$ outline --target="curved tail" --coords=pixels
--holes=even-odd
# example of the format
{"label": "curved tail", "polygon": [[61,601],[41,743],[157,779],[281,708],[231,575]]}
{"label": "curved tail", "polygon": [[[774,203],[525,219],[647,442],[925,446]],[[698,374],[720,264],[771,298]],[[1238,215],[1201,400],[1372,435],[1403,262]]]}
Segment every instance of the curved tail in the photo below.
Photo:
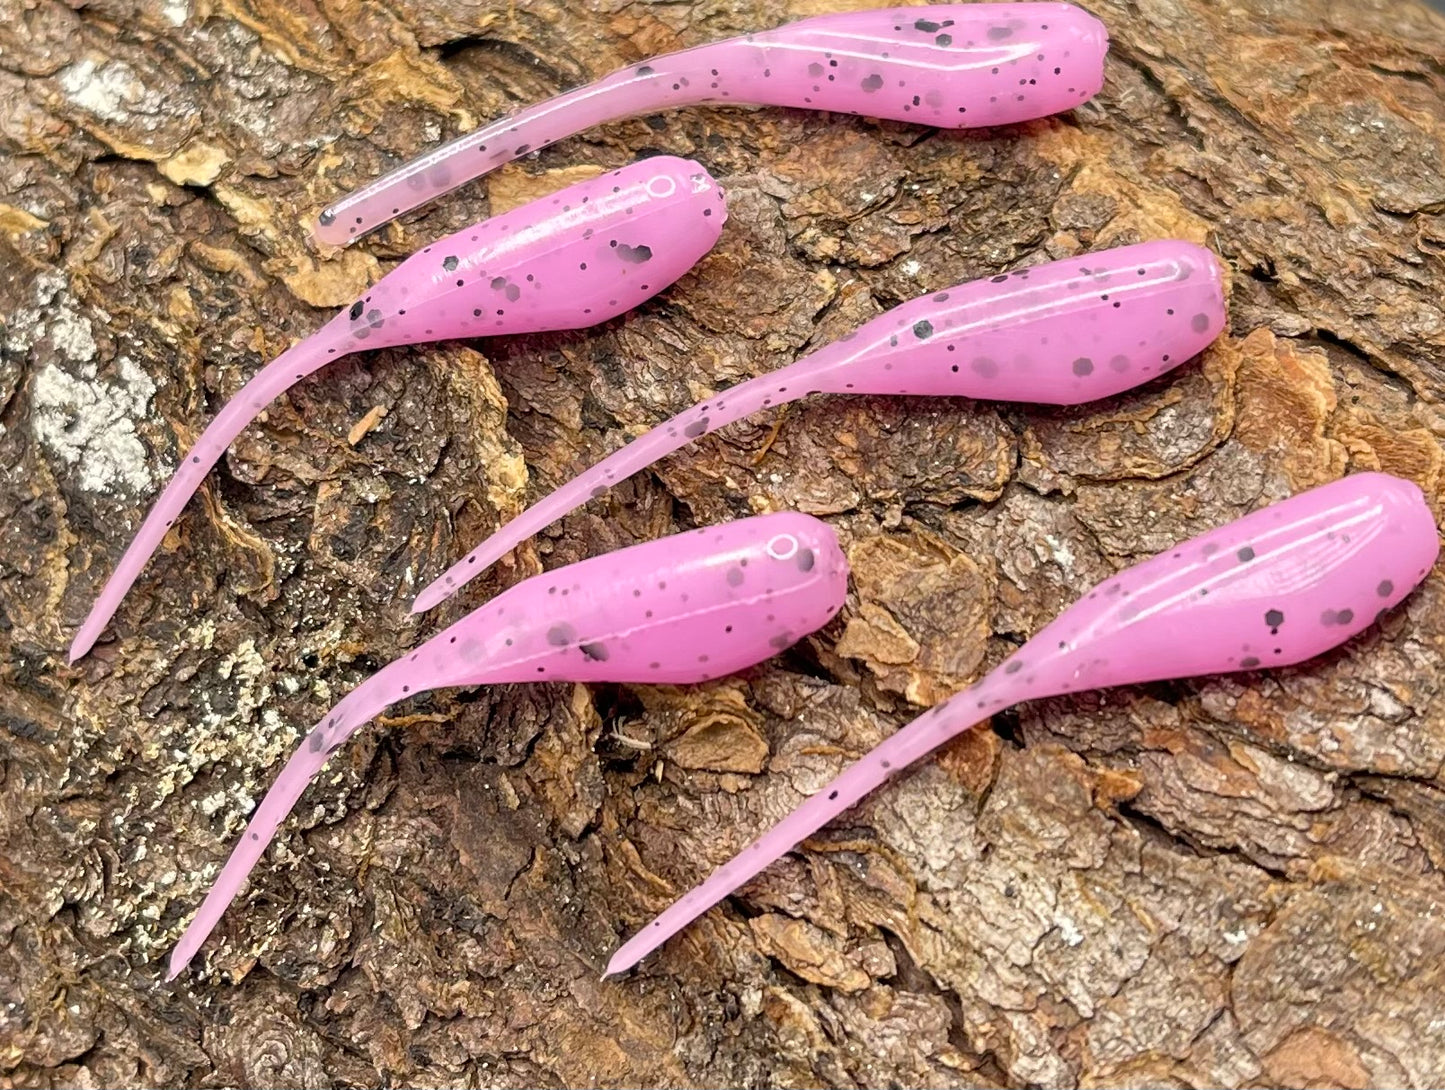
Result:
{"label": "curved tail", "polygon": [[206,476],[234,440],[275,398],[306,376],[349,350],[350,340],[335,332],[345,329],[345,313],[265,366],[224,406],[184,457],[98,596],[70,646],[69,660],[72,664],[89,651],[168,532]]}
{"label": "curved tail", "polygon": [[184,970],[214,928],[302,794],[330,758],[351,735],[403,695],[397,679],[408,663],[404,658],[385,667],[343,698],[316,726],[286,764],[260,804],[202,904],[171,953],[166,980],[172,980]]}
{"label": "curved tail", "polygon": [[644,927],[618,949],[608,963],[603,977],[624,972],[829,822],[852,807],[893,775],[969,728],[987,720],[989,711],[1014,702],[1012,697],[981,698],[978,693],[987,686],[999,687],[1001,676],[997,670],[976,684],[913,720],[838,775]]}
{"label": "curved tail", "polygon": [[413,613],[424,612],[447,598],[523,541],[606,490],[699,437],[738,420],[762,408],[794,401],[810,392],[796,369],[807,359],[777,372],[748,380],[678,414],[579,474],[507,523],[421,591],[410,608]]}
{"label": "curved tail", "polygon": [[665,104],[657,102],[655,68],[681,54],[673,54],[645,65],[630,67],[467,133],[396,169],[336,202],[321,213],[312,229],[321,242],[344,246],[390,221],[524,155],[600,124],[664,107],[691,105],[707,100],[704,94],[673,92]]}

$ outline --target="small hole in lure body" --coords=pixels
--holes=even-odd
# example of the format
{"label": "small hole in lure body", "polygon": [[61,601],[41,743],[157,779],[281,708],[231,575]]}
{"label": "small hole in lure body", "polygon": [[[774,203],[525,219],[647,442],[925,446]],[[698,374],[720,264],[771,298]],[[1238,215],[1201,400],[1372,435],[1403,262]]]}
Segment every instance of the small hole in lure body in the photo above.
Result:
{"label": "small hole in lure body", "polygon": [[307,786],[346,739],[390,704],[436,688],[534,681],[698,683],[758,664],[823,626],[843,607],[849,568],[832,528],[808,515],[782,513],[739,520],[635,546],[547,572],[519,583],[363,682],[320,720],[288,762],[257,809],[218,878],[171,956],[168,979],[178,974],[194,956]]}
{"label": "small hole in lure body", "polygon": [[870,321],[853,334],[785,368],[734,386],[636,439],[554,491],[495,533],[418,594],[413,612],[431,608],[527,538],[610,487],[697,438],[759,410],[796,400],[810,393],[932,395],[1069,405],[1109,396],[1151,380],[1200,353],[1225,327],[1225,307],[1220,263],[1210,251],[1181,241],[1158,241],[1094,253],[974,281],[912,300]]}
{"label": "small hole in lure body", "polygon": [[1091,98],[1102,85],[1108,38],[1103,23],[1076,6],[1063,3],[938,4],[921,9],[882,9],[825,15],[655,58],[624,69],[467,134],[408,163],[324,210],[313,230],[321,241],[341,245],[514,159],[607,121],[696,104],[762,105],[822,110],[956,129],[996,126],[1025,121],[1072,109]]}
{"label": "small hole in lure body", "polygon": [[341,356],[369,349],[449,339],[579,328],[614,318],[668,287],[696,264],[716,243],[727,215],[722,191],[698,163],[660,155],[584,182],[458,232],[407,258],[328,324],[262,368],[213,419],[158,498],[75,637],[69,654],[72,663],[90,649],[176,518],[224,451],[267,405],[302,378]]}
{"label": "small hole in lure body", "polygon": [[847,769],[625,943],[607,965],[607,975],[625,970],[889,778],[961,732],[1024,700],[1097,688],[1295,664],[1337,647],[1405,598],[1433,567],[1439,552],[1438,528],[1423,495],[1413,483],[1376,473],[1363,473],[1311,490],[1184,543],[1111,578],[1078,601],[978,683],[918,717]]}

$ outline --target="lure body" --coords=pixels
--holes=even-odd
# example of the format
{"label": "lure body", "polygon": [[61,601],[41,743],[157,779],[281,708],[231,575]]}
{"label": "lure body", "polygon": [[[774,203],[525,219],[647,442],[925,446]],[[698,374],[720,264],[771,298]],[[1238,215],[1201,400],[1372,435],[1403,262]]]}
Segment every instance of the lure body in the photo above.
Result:
{"label": "lure body", "polygon": [[734,386],[635,440],[554,491],[495,533],[417,595],[413,612],[431,608],[528,537],[615,484],[701,436],[763,408],[780,405],[816,392],[956,396],[1068,405],[1099,399],[1136,386],[1195,356],[1222,331],[1226,319],[1220,264],[1210,251],[1185,242],[1159,240],[1049,263],[965,284],[910,301],[870,321],[853,334],[785,368]]}
{"label": "lure body", "polygon": [[1068,110],[1093,96],[1102,85],[1107,32],[1097,19],[1069,3],[980,3],[885,9],[825,15],[651,59],[546,101],[463,136],[399,168],[323,211],[314,232],[324,243],[343,244],[518,157],[605,122],[682,106],[726,103],[818,109],[958,129],[1010,124]]}
{"label": "lure body", "polygon": [[1439,553],[1438,529],[1422,494],[1414,484],[1378,473],[1363,473],[1311,490],[1198,537],[1108,579],[1047,626],[983,680],[919,717],[860,759],[624,944],[609,964],[607,973],[622,972],[902,768],[999,710],[1025,700],[1080,690],[1300,663],[1340,645],[1403,600],[1431,569]]}
{"label": "lure body", "polygon": [[307,786],[343,742],[388,705],[435,688],[528,681],[695,683],[728,674],[765,660],[825,624],[843,607],[849,570],[832,528],[804,514],[781,513],[749,518],[619,550],[524,580],[438,634],[412,653],[389,664],[351,692],[314,728],[274,782],[171,958],[169,976],[176,976],[195,954]]}
{"label": "lure body", "polygon": [[726,216],[722,190],[697,163],[661,155],[603,175],[458,232],[407,258],[346,311],[264,367],[223,408],[182,461],[108,581],[75,638],[69,655],[72,663],[89,650],[187,502],[232,441],[277,395],[339,356],[368,349],[456,338],[577,328],[602,322],[625,312],[676,281],[713,247]]}

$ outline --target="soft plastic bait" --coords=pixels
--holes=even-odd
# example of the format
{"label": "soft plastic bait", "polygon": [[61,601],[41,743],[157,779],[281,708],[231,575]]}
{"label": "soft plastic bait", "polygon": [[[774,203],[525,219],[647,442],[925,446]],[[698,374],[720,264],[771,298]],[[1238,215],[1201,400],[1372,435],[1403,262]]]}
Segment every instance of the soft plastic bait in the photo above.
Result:
{"label": "soft plastic bait", "polygon": [[612,486],[697,438],[757,411],[817,393],[942,395],[1066,405],[1097,399],[1134,387],[1167,371],[1202,351],[1225,327],[1225,310],[1219,262],[1209,250],[1177,240],[1128,246],[1023,269],[915,299],[877,317],[852,334],[784,368],[734,386],[642,436],[564,484],[495,533],[418,594],[412,612],[430,609],[528,537]]}
{"label": "soft plastic bait", "polygon": [[1300,663],[1346,642],[1407,596],[1432,568],[1440,549],[1435,522],[1420,490],[1412,483],[1378,473],[1362,473],[1307,492],[1202,535],[1108,579],[1047,626],[983,680],[922,715],[861,758],[625,943],[607,966],[608,975],[629,968],[701,914],[903,768],[992,714],[1022,701],[1075,691]]}
{"label": "soft plastic bait", "polygon": [[761,662],[822,626],[840,610],[845,599],[848,567],[833,530],[815,518],[791,512],[744,519],[630,547],[542,574],[519,583],[362,683],[324,717],[278,775],[171,958],[168,980],[186,968],[309,783],[347,738],[390,704],[440,687],[534,681],[693,683],[719,677]]}
{"label": "soft plastic bait", "polygon": [[825,110],[955,129],[994,126],[1034,119],[1074,108],[1101,88],[1108,33],[1100,21],[1073,5],[1060,3],[978,3],[885,9],[825,15],[651,59],[487,125],[408,163],[323,211],[314,230],[320,240],[341,245],[518,157],[605,122],[677,107],[701,104],[765,105]]}
{"label": "soft plastic bait", "polygon": [[698,163],[661,155],[606,174],[460,231],[407,258],[346,311],[264,367],[220,411],[182,461],[99,596],[70,647],[72,663],[89,650],[202,480],[235,438],[278,395],[331,360],[362,350],[448,339],[578,328],[612,319],[669,286],[697,263],[717,241],[727,214],[721,189]]}

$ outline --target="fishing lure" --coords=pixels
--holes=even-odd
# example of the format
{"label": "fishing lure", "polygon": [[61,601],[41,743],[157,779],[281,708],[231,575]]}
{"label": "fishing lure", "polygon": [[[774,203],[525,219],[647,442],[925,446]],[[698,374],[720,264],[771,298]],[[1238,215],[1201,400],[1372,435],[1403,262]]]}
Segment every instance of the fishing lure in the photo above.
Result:
{"label": "fishing lure", "polygon": [[421,591],[411,609],[416,613],[433,607],[531,535],[612,486],[697,438],[757,411],[817,393],[937,395],[1067,405],[1106,397],[1149,380],[1200,353],[1224,328],[1225,311],[1220,264],[1210,251],[1182,241],[1161,241],[1128,246],[1014,271],[915,299],[878,316],[852,334],[784,368],[734,386],[638,438],[548,495],[495,533]]}
{"label": "fishing lure", "polygon": [[90,649],[188,501],[232,441],[277,396],[328,362],[353,352],[438,340],[578,328],[603,322],[628,310],[675,282],[707,253],[719,238],[726,213],[723,192],[699,164],[674,157],[660,155],[567,188],[552,196],[466,228],[412,255],[379,281],[346,311],[263,367],[218,414],[180,464],[97,599],[70,647],[71,663]]}
{"label": "fishing lure", "polygon": [[622,118],[696,104],[764,105],[824,110],[957,129],[1011,124],[1068,110],[1091,98],[1101,88],[1108,35],[1101,21],[1069,3],[979,3],[884,9],[825,15],[651,59],[531,107],[454,140],[402,166],[324,210],[313,231],[325,243],[345,243],[512,160],[591,127]]}
{"label": "fishing lure", "polygon": [[1204,534],[1106,580],[1042,630],[980,682],[930,710],[880,744],[642,929],[618,950],[603,975],[622,972],[900,770],[999,710],[1023,701],[1075,691],[1300,663],[1346,642],[1404,599],[1433,567],[1440,548],[1434,518],[1419,488],[1407,481],[1377,473],[1363,473],[1311,490]]}
{"label": "fishing lure", "polygon": [[760,662],[821,627],[843,607],[849,568],[833,531],[823,522],[802,514],[780,513],[748,518],[626,548],[532,577],[513,587],[369,678],[338,703],[308,735],[271,787],[170,959],[168,980],[181,973],[202,944],[305,789],[345,740],[388,705],[436,688],[533,681],[693,683],[723,676]]}

